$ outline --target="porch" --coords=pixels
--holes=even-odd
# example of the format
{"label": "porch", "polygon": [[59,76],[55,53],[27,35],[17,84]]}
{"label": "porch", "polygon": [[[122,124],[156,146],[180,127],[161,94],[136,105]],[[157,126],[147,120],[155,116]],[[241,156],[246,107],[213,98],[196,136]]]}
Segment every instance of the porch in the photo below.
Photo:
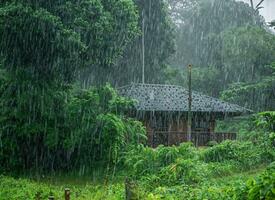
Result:
{"label": "porch", "polygon": [[[154,148],[161,144],[167,146],[175,145],[179,145],[180,143],[187,142],[187,132],[181,131],[149,131],[147,132],[148,138],[148,145]],[[219,143],[225,140],[236,140],[236,133],[231,133],[219,132],[215,133],[207,132],[192,132],[191,137],[191,139],[195,146],[205,146],[211,141],[215,141]]]}

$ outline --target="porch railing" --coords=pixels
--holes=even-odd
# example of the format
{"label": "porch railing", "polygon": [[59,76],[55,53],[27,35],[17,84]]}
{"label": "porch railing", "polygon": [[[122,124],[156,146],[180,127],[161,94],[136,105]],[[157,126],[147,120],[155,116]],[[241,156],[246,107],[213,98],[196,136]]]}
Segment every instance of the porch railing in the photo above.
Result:
{"label": "porch railing", "polygon": [[[148,132],[148,145],[154,147],[155,147],[162,144],[163,145],[167,146],[172,145],[178,145],[183,142],[187,142],[187,132],[175,131],[150,131],[152,132]],[[219,132],[215,133],[205,132],[192,132],[191,137],[191,139],[195,146],[205,146],[211,141],[215,141],[219,143],[225,140],[235,140],[236,138],[236,133],[231,133]]]}

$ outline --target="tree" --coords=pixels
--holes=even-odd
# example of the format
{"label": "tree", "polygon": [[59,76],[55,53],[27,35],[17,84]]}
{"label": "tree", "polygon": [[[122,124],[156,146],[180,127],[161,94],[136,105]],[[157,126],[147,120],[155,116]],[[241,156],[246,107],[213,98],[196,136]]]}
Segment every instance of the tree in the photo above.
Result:
{"label": "tree", "polygon": [[137,33],[137,14],[132,0],[110,0],[112,1],[103,0],[59,1],[54,3],[47,1],[11,1],[1,2],[0,24],[0,33],[2,37],[0,51],[5,61],[4,66],[9,68],[30,67],[38,74],[43,75],[40,78],[53,76],[49,73],[55,73],[55,76],[63,75],[69,78],[76,73],[79,68],[84,67],[105,67],[114,63],[129,41],[134,38]]}
{"label": "tree", "polygon": [[[144,19],[145,58],[145,83],[157,83],[164,82],[164,71],[168,62],[168,59],[174,51],[174,37],[173,26],[168,13],[167,4],[162,0],[135,0],[139,13],[139,28],[142,30],[142,23]],[[141,82],[142,78],[142,32],[133,42],[129,43],[122,57],[116,65],[115,70],[108,71],[104,74],[109,74],[109,80],[116,85],[124,85],[133,82]]]}
{"label": "tree", "polygon": [[170,15],[174,23],[178,26],[179,26],[183,25],[186,21],[186,19],[189,19],[192,14],[193,11],[198,7],[199,1],[200,0],[166,0],[166,1],[168,5]]}
{"label": "tree", "polygon": [[62,61],[65,63],[66,58],[70,57],[73,61],[77,59],[76,54],[85,50],[85,46],[76,32],[64,26],[60,18],[41,7],[35,8],[28,4],[21,2],[9,1],[11,2],[1,3],[0,18],[0,34],[2,39],[0,43],[0,52],[4,62],[3,67],[12,73],[16,73],[16,70],[28,70],[32,75],[37,76],[38,79],[42,78],[45,80],[52,79],[55,74],[56,77],[58,71],[64,73],[58,73],[58,75],[65,75],[67,71],[76,65],[60,65],[58,61]]}
{"label": "tree", "polygon": [[220,66],[219,49],[220,44],[219,35],[220,33],[226,30],[249,25],[262,26],[263,24],[263,18],[253,11],[249,5],[242,2],[238,2],[231,0],[215,0],[213,1],[207,0],[205,1],[200,1],[191,9],[183,9],[181,15],[185,18],[185,22],[176,28],[176,54],[171,60],[171,64],[174,66],[186,66],[191,63],[196,66]]}
{"label": "tree", "polygon": [[[231,100],[236,103],[247,106],[247,107],[257,111],[260,111],[274,108],[274,103],[275,98],[273,94],[274,92],[274,77],[270,76],[273,72],[271,67],[269,67],[274,60],[275,54],[275,37],[264,29],[256,27],[249,27],[239,28],[227,31],[222,34],[223,41],[221,50],[222,62],[222,73],[227,75],[223,79],[224,91],[222,95],[224,99]],[[234,91],[236,92],[229,92]]]}
{"label": "tree", "polygon": [[0,84],[0,139],[1,143],[0,150],[0,162],[5,169],[29,169],[34,166],[39,168],[39,163],[43,163],[43,167],[50,169],[57,167],[65,167],[61,165],[63,160],[73,148],[65,152],[63,141],[72,131],[67,118],[69,112],[67,107],[72,95],[71,90],[73,81],[82,68],[103,68],[112,65],[122,53],[127,44],[134,38],[138,31],[137,24],[138,17],[135,6],[131,0],[82,0],[78,1],[72,0],[49,1],[43,0],[38,1],[34,0],[25,1],[21,0],[9,0],[0,2],[0,34],[1,38],[0,45]]}
{"label": "tree", "polygon": [[[213,0],[215,1],[198,1],[191,6],[184,6],[181,11],[176,11],[179,15],[172,16],[184,16],[184,22],[176,25],[176,54],[171,58],[170,65],[184,71],[184,67],[191,63],[195,66],[194,77],[198,74],[197,78],[194,79],[194,89],[214,96],[219,97],[222,91],[228,87],[232,82],[251,82],[259,80],[264,66],[272,62],[273,50],[273,44],[272,35],[268,33],[264,30],[265,25],[262,17],[247,4],[241,2],[221,0],[223,1]],[[175,0],[171,0],[171,7],[179,3]],[[208,84],[213,85],[213,87],[205,87],[205,80],[208,80]],[[181,18],[179,17],[173,20],[177,23]],[[176,84],[185,84],[184,81]],[[183,74],[183,78],[187,77]],[[261,48],[261,51],[256,50]]]}
{"label": "tree", "polygon": [[225,100],[227,100],[238,104],[243,105],[252,109],[255,111],[274,110],[275,106],[275,62],[271,65],[266,67],[267,69],[264,75],[259,80],[252,82],[242,82],[234,83],[229,86],[229,88],[222,92],[222,96],[221,97]]}
{"label": "tree", "polygon": [[221,54],[223,66],[222,67],[225,74],[226,72],[228,77],[226,82],[251,82],[255,81],[266,71],[265,66],[270,64],[274,60],[275,52],[274,53],[275,45],[275,37],[271,34],[260,28],[251,26],[243,27],[226,31],[221,34],[222,41],[221,48]]}

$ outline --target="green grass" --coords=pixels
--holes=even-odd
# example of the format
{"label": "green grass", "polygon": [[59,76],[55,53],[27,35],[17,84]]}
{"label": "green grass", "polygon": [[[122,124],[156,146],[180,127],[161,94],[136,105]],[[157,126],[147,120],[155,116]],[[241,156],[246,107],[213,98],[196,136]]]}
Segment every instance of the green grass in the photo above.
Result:
{"label": "green grass", "polygon": [[150,199],[181,200],[181,199],[194,200],[229,200],[233,199],[237,200],[241,199],[245,200],[248,198],[246,197],[247,183],[248,181],[257,178],[264,170],[264,168],[260,168],[258,169],[250,170],[245,172],[241,172],[232,174],[233,175],[228,176],[213,178],[203,182],[201,182],[195,185],[181,185],[169,187],[163,186],[159,187],[147,194],[147,198]]}
{"label": "green grass", "polygon": [[54,195],[56,199],[64,199],[64,188],[70,188],[72,199],[87,200],[91,199],[96,200],[116,200],[125,199],[125,186],[124,181],[126,176],[132,178],[128,186],[134,196],[133,200],[159,200],[179,200],[183,199],[190,200],[243,200],[252,197],[248,200],[256,200],[261,195],[273,198],[274,187],[275,183],[275,163],[271,163],[274,159],[274,155],[269,153],[272,151],[272,146],[256,146],[250,142],[226,141],[215,146],[199,150],[190,144],[182,144],[177,147],[159,147],[155,149],[140,146],[129,150],[124,156],[115,174],[106,176],[106,171],[110,172],[113,170],[105,170],[101,167],[98,171],[94,171],[84,176],[78,176],[78,172],[62,173],[57,173],[46,175],[39,173],[27,174],[16,177],[12,175],[0,175],[0,200],[19,200],[34,199],[37,193],[41,194],[42,199],[47,199],[50,195]]}
{"label": "green grass", "polygon": [[95,184],[92,182],[87,182],[85,183],[81,181],[81,178],[70,179],[67,183],[64,178],[60,179],[53,176],[51,180],[47,179],[48,180],[35,181],[30,179],[22,178],[15,178],[4,176],[0,176],[0,199],[3,200],[9,199],[10,200],[18,200],[35,199],[36,193],[41,193],[42,199],[47,199],[49,195],[54,195],[56,199],[64,199],[64,188],[70,188],[71,194],[72,199],[87,200],[89,199],[94,200],[108,199],[112,200],[124,198],[124,188],[122,183],[114,183],[105,185],[103,184]]}
{"label": "green grass", "polygon": [[[0,199],[18,200],[35,199],[35,195],[40,191],[42,199],[46,199],[49,195],[53,194],[56,199],[64,199],[64,188],[71,188],[71,195],[72,199],[87,200],[99,200],[104,199],[108,200],[125,199],[125,191],[123,177],[121,176],[109,180],[109,182],[104,184],[104,181],[98,181],[98,177],[95,182],[90,176],[81,177],[65,176],[59,175],[57,176],[51,176],[40,178],[38,182],[31,178],[15,178],[8,176],[0,176]],[[203,182],[188,188],[191,190],[186,192],[195,192],[199,193],[201,189],[209,188],[210,192],[212,190],[218,192],[218,189],[232,186],[238,182],[244,183],[249,179],[257,176],[265,169],[264,165],[260,168],[248,171],[236,173],[229,176],[218,177],[209,179],[207,182]],[[164,187],[160,187],[156,188],[152,191],[148,191],[145,185],[141,185],[139,189],[141,199],[182,199],[182,196],[187,195],[183,190],[186,186]]]}
{"label": "green grass", "polygon": [[234,180],[240,179],[244,181],[247,181],[249,179],[254,178],[265,170],[267,166],[265,165],[263,165],[258,168],[246,171],[240,172],[236,172],[232,174],[219,177],[217,177],[209,179],[209,182],[217,183],[222,184],[226,184],[231,181]]}

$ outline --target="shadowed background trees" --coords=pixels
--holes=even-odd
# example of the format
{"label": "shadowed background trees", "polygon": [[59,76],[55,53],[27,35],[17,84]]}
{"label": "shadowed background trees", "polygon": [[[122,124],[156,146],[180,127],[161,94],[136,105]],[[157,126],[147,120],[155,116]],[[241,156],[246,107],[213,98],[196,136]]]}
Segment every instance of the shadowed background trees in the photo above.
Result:
{"label": "shadowed background trees", "polygon": [[[144,36],[145,52],[145,83],[162,83],[166,78],[164,73],[167,66],[169,57],[173,54],[175,49],[174,37],[174,26],[168,12],[168,4],[162,0],[133,0],[139,13],[139,18],[138,23],[139,33],[135,39],[128,43],[123,53],[112,66],[104,68],[97,68],[98,70],[93,73],[89,73],[81,77],[81,80],[84,80],[84,85],[95,84],[101,84],[107,81],[117,86],[121,86],[135,82],[142,82],[142,35]],[[142,28],[144,22],[144,33]]]}
{"label": "shadowed background trees", "polygon": [[223,98],[255,110],[256,111],[273,110],[275,101],[274,92],[274,81],[271,74],[275,72],[272,66],[275,56],[275,37],[273,32],[269,29],[262,16],[260,16],[258,10],[253,9],[249,4],[232,0],[227,1],[223,0],[203,1],[199,0],[191,1],[185,1],[169,0],[170,12],[174,22],[176,22],[176,52],[170,60],[170,67],[167,73],[166,83],[180,84],[187,86],[186,73],[185,67],[190,63],[194,64],[193,75],[193,89],[217,97],[223,97]]}

